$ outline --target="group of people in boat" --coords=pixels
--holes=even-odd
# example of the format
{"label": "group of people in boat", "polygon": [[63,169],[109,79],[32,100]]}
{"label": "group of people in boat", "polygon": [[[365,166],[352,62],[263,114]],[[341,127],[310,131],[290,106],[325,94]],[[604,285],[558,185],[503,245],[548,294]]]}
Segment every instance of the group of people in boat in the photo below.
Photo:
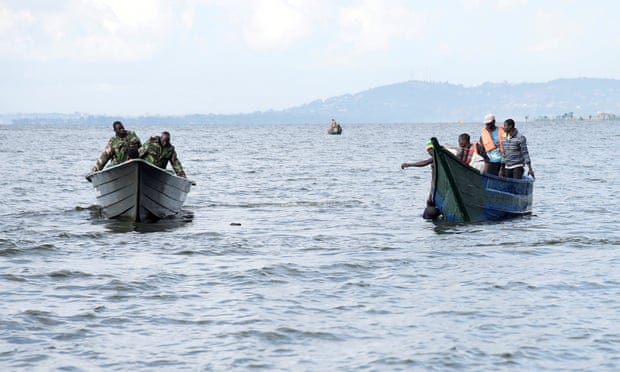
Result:
{"label": "group of people in boat", "polygon": [[[484,119],[484,123],[479,142],[471,143],[469,134],[465,133],[458,136],[458,148],[453,153],[464,163],[477,169],[482,173],[508,178],[522,179],[527,165],[529,175],[533,178],[535,177],[528,150],[526,137],[519,132],[513,119],[506,119],[503,123],[503,127],[497,126],[495,116],[491,114],[487,114]],[[409,163],[401,163],[401,169],[409,167],[424,167],[433,163],[432,153],[433,145],[429,142],[426,146],[426,151],[432,156],[425,160]]]}
{"label": "group of people in boat", "polygon": [[152,136],[143,145],[135,132],[126,130],[121,121],[115,121],[113,124],[115,135],[110,139],[91,170],[91,172],[96,172],[102,170],[109,161],[113,165],[119,164],[132,159],[136,159],[140,158],[163,169],[167,168],[167,163],[171,164],[177,176],[186,178],[186,175],[174,147],[170,141],[170,132],[164,131],[158,136]]}
{"label": "group of people in boat", "polygon": [[[497,127],[494,114],[487,114],[484,119],[484,127],[481,131],[479,142],[471,143],[470,135],[466,133],[460,134],[458,138],[458,149],[446,148],[455,154],[460,161],[476,169],[481,173],[507,178],[520,179],[524,176],[524,168],[528,166],[528,176],[535,177],[528,151],[526,138],[517,130],[513,119],[506,119],[503,123],[503,127]],[[422,217],[426,219],[434,219],[440,216],[441,212],[434,204],[433,195],[433,184]],[[425,148],[431,158],[411,163],[402,163],[400,168],[433,166],[433,144],[428,142]]]}

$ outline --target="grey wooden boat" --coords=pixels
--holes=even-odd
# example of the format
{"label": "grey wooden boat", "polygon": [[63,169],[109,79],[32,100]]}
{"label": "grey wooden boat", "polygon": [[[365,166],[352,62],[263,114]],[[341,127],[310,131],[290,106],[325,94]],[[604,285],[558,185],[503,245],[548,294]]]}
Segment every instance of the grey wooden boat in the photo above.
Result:
{"label": "grey wooden boat", "polygon": [[141,159],[134,159],[85,176],[91,182],[97,191],[97,200],[105,217],[110,218],[121,218],[141,222],[159,219],[177,214],[183,205],[193,182],[151,164]]}
{"label": "grey wooden boat", "polygon": [[338,124],[336,128],[329,128],[327,132],[328,134],[335,135],[341,135],[342,133],[342,127],[339,125]]}

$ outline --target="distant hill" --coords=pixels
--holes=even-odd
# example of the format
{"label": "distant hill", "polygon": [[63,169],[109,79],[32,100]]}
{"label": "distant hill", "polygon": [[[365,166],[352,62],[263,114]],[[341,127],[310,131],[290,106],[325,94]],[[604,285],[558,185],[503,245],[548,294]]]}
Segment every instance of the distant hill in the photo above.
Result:
{"label": "distant hill", "polygon": [[[480,121],[486,113],[493,112],[501,118],[509,116],[522,121],[526,116],[531,120],[546,116],[550,117],[563,116],[567,118],[587,118],[601,112],[620,114],[620,80],[587,78],[561,79],[543,83],[487,83],[473,87],[445,83],[410,81],[373,88],[359,93],[344,95],[316,101],[283,110],[275,110],[232,115],[198,114],[179,116],[146,116],[120,118],[131,124],[147,123],[152,124],[184,123],[188,124],[243,123],[328,123],[332,116],[342,123],[444,122],[463,121]],[[0,116],[0,123],[67,123],[71,122],[88,123],[109,123],[119,117],[97,116],[77,113],[73,114],[28,114]]]}
{"label": "distant hill", "polygon": [[339,122],[367,122],[371,123],[404,122],[427,122],[480,121],[486,113],[493,112],[500,117],[511,117],[522,120],[527,116],[531,119],[544,116],[552,117],[572,112],[575,118],[582,116],[586,118],[600,112],[620,113],[620,80],[580,78],[582,79],[563,79],[542,83],[524,83],[520,84],[498,83],[487,83],[473,87],[467,87],[446,83],[433,83],[417,81],[411,81],[378,87],[363,92],[316,101],[276,113],[293,122],[304,121],[312,122],[327,121],[329,117],[336,117]]}

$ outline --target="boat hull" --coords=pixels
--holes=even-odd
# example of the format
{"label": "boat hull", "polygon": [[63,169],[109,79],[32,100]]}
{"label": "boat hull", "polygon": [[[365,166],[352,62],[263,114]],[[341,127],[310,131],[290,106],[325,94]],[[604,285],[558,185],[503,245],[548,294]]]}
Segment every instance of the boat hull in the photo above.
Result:
{"label": "boat hull", "polygon": [[340,128],[332,128],[328,129],[328,134],[333,135],[341,135],[342,133],[342,129]]}
{"label": "boat hull", "polygon": [[534,180],[529,178],[519,179],[509,179],[481,173],[475,169],[462,163],[459,159],[439,144],[436,138],[432,138],[434,167],[432,196],[435,206],[440,210],[444,220],[455,222],[474,222],[500,220],[530,214],[532,210]]}
{"label": "boat hull", "polygon": [[101,207],[102,213],[106,218],[121,218],[141,222],[159,219],[178,214],[184,203],[192,185],[192,181],[174,175],[141,159],[135,159],[86,176],[96,189],[98,203]]}

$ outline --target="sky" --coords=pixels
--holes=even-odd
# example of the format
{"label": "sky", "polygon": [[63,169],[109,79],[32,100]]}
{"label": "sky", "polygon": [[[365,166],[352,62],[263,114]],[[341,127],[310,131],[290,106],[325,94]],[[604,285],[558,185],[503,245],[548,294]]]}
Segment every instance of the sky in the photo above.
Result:
{"label": "sky", "polygon": [[473,86],[489,82],[542,82],[560,78],[592,77],[620,79],[620,1],[523,0],[448,0],[444,1],[386,0],[0,0],[0,114],[49,112],[136,115],[225,114],[284,109],[317,100],[410,80],[436,81]]}

